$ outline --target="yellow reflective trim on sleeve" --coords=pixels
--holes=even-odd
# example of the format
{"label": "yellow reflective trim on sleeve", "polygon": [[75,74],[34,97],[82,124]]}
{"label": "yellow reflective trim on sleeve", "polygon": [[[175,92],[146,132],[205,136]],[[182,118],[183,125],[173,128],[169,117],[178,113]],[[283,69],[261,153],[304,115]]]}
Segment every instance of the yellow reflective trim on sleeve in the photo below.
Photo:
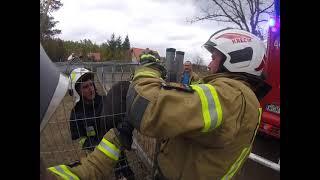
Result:
{"label": "yellow reflective trim on sleeve", "polygon": [[222,121],[222,114],[223,116],[221,105],[219,100],[218,95],[215,89],[212,85],[208,84],[199,84],[197,85],[191,85],[192,88],[196,91],[200,98],[202,111],[204,123],[204,128],[203,126],[202,132],[208,132],[213,130],[217,128],[221,125]]}
{"label": "yellow reflective trim on sleeve", "polygon": [[207,84],[204,86],[207,86],[210,90],[215,103],[217,115],[218,117],[216,125],[214,128],[216,128],[220,126],[222,121],[222,115],[223,115],[221,106],[218,96],[216,89],[211,85]]}
{"label": "yellow reflective trim on sleeve", "polygon": [[63,165],[61,165],[57,166],[48,168],[48,170],[56,174],[62,178],[62,179],[67,180],[80,180],[80,178],[70,171],[67,166]]}
{"label": "yellow reflective trim on sleeve", "polygon": [[87,138],[88,137],[81,137],[79,141],[79,143],[82,147],[85,142]]}
{"label": "yellow reflective trim on sleeve", "polygon": [[262,114],[262,108],[258,108],[259,112],[259,125],[261,120]]}
{"label": "yellow reflective trim on sleeve", "polygon": [[[254,133],[254,137],[255,137],[260,126],[261,119],[262,115],[262,108],[258,108],[259,113],[259,117],[257,126]],[[253,141],[253,140],[252,139],[252,141]]]}
{"label": "yellow reflective trim on sleeve", "polygon": [[116,161],[119,159],[120,154],[120,150],[114,145],[107,140],[103,138],[99,145],[96,147],[101,151],[107,156],[112,159]]}
{"label": "yellow reflective trim on sleeve", "polygon": [[74,72],[71,73],[71,78],[72,82],[74,82],[76,75],[76,73]]}
{"label": "yellow reflective trim on sleeve", "polygon": [[191,86],[198,94],[199,95],[202,108],[202,113],[204,120],[204,126],[202,130],[200,131],[204,132],[208,132],[209,129],[211,125],[211,121],[209,112],[208,107],[208,102],[204,92],[203,89],[196,85],[191,85]]}
{"label": "yellow reflective trim on sleeve", "polygon": [[51,167],[49,168],[48,169],[48,170],[57,175],[61,177],[62,179],[67,180],[69,179],[68,176],[63,173],[60,172],[55,169],[55,167]]}
{"label": "yellow reflective trim on sleeve", "polygon": [[120,150],[113,144],[104,138],[103,137],[102,141],[115,151],[119,153],[120,153]]}
{"label": "yellow reflective trim on sleeve", "polygon": [[250,152],[250,147],[247,147],[243,149],[240,155],[235,162],[228,171],[221,179],[223,180],[227,180],[232,178],[237,171],[238,171],[240,166],[242,165],[246,157],[248,157],[248,156]]}
{"label": "yellow reflective trim on sleeve", "polygon": [[145,54],[141,56],[140,59],[147,58],[152,58],[156,59],[156,57],[150,54]]}
{"label": "yellow reflective trim on sleeve", "polygon": [[66,167],[68,166],[63,165],[59,166],[69,175],[73,177],[73,179],[77,180],[81,180]]}
{"label": "yellow reflective trim on sleeve", "polygon": [[160,78],[159,74],[158,74],[154,72],[149,72],[151,71],[147,72],[149,71],[142,72],[144,71],[135,73],[133,80],[134,80],[138,77],[147,77]]}

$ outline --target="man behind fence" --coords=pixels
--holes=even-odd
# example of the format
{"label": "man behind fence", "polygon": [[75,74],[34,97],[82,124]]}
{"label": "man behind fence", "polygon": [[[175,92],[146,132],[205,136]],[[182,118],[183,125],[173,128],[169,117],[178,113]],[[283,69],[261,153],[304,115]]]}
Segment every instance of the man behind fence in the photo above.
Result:
{"label": "man behind fence", "polygon": [[[191,85],[191,87],[185,86],[175,83],[168,83],[164,81],[166,74],[165,68],[160,64],[156,54],[152,52],[145,52],[141,57],[141,67],[136,70],[127,95],[127,120],[128,127],[132,126],[145,135],[161,139],[161,147],[157,160],[159,165],[158,176],[162,179],[177,179],[190,180],[199,179],[203,180],[222,179],[230,179],[235,176],[249,155],[259,124],[261,116],[261,111],[259,100],[267,93],[270,88],[261,78],[265,48],[263,43],[254,35],[245,31],[233,29],[226,29],[215,32],[203,46],[212,54],[212,63],[210,63],[210,69],[213,74],[202,79],[203,84]],[[119,150],[125,143],[115,136],[115,132],[112,128],[106,135],[94,151],[84,160],[82,165],[72,168],[62,165],[49,168],[51,172],[61,177],[72,177],[76,179],[102,179],[109,176],[112,168],[116,163],[119,157]],[[130,138],[130,133],[123,133],[126,137]],[[120,134],[126,130],[120,130]]]}
{"label": "man behind fence", "polygon": [[[84,68],[75,68],[70,75],[71,86],[70,93],[76,103],[75,107],[72,109],[70,119],[70,131],[72,140],[78,140],[81,147],[85,150],[92,152],[102,139],[105,134],[112,128],[117,126],[119,122],[123,120],[126,107],[125,101],[127,90],[130,84],[130,81],[120,81],[114,84],[106,96],[99,95],[94,81],[94,73]],[[117,165],[115,173],[116,177],[124,176],[128,179],[134,179],[134,175],[127,161],[125,153],[121,150],[120,157],[121,161]]]}
{"label": "man behind fence", "polygon": [[192,68],[192,64],[191,61],[186,61],[184,64],[184,70],[181,77],[181,83],[184,84],[190,85],[191,84],[195,84],[199,83],[200,78],[199,78],[198,74],[195,73]]}

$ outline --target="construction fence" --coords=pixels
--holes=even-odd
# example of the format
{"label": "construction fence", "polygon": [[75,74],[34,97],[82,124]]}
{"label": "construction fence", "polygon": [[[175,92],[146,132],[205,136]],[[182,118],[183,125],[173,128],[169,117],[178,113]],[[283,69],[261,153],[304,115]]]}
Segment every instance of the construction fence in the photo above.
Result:
{"label": "construction fence", "polygon": [[[94,148],[94,145],[90,145],[88,148],[84,148],[79,144],[79,140],[72,140],[71,136],[70,125],[72,121],[76,121],[76,123],[84,121],[84,125],[91,122],[93,118],[95,118],[95,125],[97,128],[97,118],[108,120],[112,119],[120,114],[107,114],[108,118],[102,118],[98,113],[95,117],[90,117],[83,119],[76,119],[70,120],[70,115],[72,110],[75,106],[74,97],[67,93],[57,109],[40,135],[40,156],[42,161],[42,165],[47,168],[53,166],[61,164],[71,164],[81,160],[81,158],[86,157],[90,151],[89,149]],[[134,130],[133,135],[133,143],[131,151],[126,151],[124,157],[120,158],[118,165],[115,167],[114,171],[117,171],[122,168],[125,169],[129,166],[134,173],[135,179],[152,179],[153,165],[155,153],[156,140],[145,136]],[[80,64],[69,67],[62,66],[60,68],[63,73],[69,73],[70,69],[81,66],[91,70],[94,74],[94,81],[98,95],[106,95],[114,83],[121,81],[126,81],[130,80],[132,74],[137,64],[128,63],[128,64],[114,64],[102,64],[93,66]],[[113,178],[114,179],[119,179],[115,177],[116,172],[115,172]],[[109,102],[101,102],[105,104]]]}

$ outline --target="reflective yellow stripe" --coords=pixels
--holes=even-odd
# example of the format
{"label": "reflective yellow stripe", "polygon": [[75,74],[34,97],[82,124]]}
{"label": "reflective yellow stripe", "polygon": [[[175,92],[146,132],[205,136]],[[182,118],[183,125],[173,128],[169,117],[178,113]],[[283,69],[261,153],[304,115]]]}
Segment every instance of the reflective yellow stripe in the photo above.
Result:
{"label": "reflective yellow stripe", "polygon": [[259,118],[257,127],[255,131],[255,136],[260,126],[261,119],[262,115],[262,108],[258,108],[259,112]]}
{"label": "reflective yellow stripe", "polygon": [[202,132],[207,132],[209,128],[211,123],[210,118],[209,112],[208,109],[208,102],[203,90],[199,87],[195,85],[192,85],[192,87],[198,94],[200,98],[202,109],[202,113],[204,121],[204,126],[202,130]]}
{"label": "reflective yellow stripe", "polygon": [[48,170],[60,176],[62,179],[67,180],[80,180],[80,178],[71,172],[67,167],[67,166],[64,165],[61,165],[57,166],[48,168]]}
{"label": "reflective yellow stripe", "polygon": [[72,82],[74,82],[76,75],[77,74],[73,71],[71,74],[71,78]]}
{"label": "reflective yellow stripe", "polygon": [[227,173],[223,176],[222,180],[226,180],[231,179],[238,170],[239,168],[243,163],[245,159],[248,155],[250,153],[250,149],[251,148],[247,147],[243,149],[240,155],[235,162],[231,167]]}
{"label": "reflective yellow stripe", "polygon": [[145,54],[141,56],[140,59],[147,58],[152,58],[156,59],[156,57],[150,54]]}
{"label": "reflective yellow stripe", "polygon": [[107,156],[112,159],[117,161],[119,158],[120,150],[114,145],[105,139],[103,138],[99,145],[96,147],[101,151]]}
{"label": "reflective yellow stripe", "polygon": [[135,73],[133,80],[134,80],[138,77],[142,77],[140,76],[146,77],[150,77],[159,78],[160,77],[157,73],[148,71],[146,71],[142,72],[144,71]]}
{"label": "reflective yellow stripe", "polygon": [[262,108],[258,108],[259,112],[259,125],[261,120],[262,114]]}
{"label": "reflective yellow stripe", "polygon": [[87,138],[88,137],[81,137],[79,141],[79,143],[82,147],[85,142]]}
{"label": "reflective yellow stripe", "polygon": [[216,105],[216,109],[218,117],[216,126],[215,128],[219,127],[221,125],[222,119],[222,110],[221,105],[219,100],[218,95],[215,89],[212,85],[206,84],[206,85],[210,90],[213,98]]}
{"label": "reflective yellow stripe", "polygon": [[196,91],[200,98],[202,108],[202,112],[204,121],[204,126],[202,130],[202,132],[208,132],[219,127],[221,125],[222,119],[222,110],[220,102],[216,91],[214,87],[208,84],[202,84],[198,85],[191,85],[192,88]]}
{"label": "reflective yellow stripe", "polygon": [[[240,155],[236,161],[231,167],[227,173],[222,179],[225,180],[232,178],[234,175],[238,170],[241,165],[246,157],[247,157],[250,152],[250,150],[252,146],[252,143],[248,149],[248,147],[243,149]],[[260,124],[262,113],[262,108],[258,108],[259,114],[259,118],[257,128],[255,129],[255,133],[254,138],[256,134]]]}
{"label": "reflective yellow stripe", "polygon": [[150,54],[145,54],[141,56],[140,59],[148,58],[152,58],[157,62],[160,60],[158,59],[154,56]]}
{"label": "reflective yellow stripe", "polygon": [[95,130],[90,130],[92,131],[88,131],[87,134],[88,137],[95,136],[96,136]]}

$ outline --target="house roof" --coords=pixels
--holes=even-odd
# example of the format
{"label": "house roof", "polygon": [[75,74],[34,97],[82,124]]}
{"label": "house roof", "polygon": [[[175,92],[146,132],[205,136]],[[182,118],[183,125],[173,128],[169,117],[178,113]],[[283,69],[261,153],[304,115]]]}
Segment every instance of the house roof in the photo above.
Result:
{"label": "house roof", "polygon": [[131,51],[133,55],[134,55],[136,59],[139,59],[139,55],[141,54],[143,50],[144,50],[146,49],[136,48],[131,48]]}
{"label": "house roof", "polygon": [[88,53],[88,56],[93,56],[95,60],[101,60],[101,54],[99,53]]}

